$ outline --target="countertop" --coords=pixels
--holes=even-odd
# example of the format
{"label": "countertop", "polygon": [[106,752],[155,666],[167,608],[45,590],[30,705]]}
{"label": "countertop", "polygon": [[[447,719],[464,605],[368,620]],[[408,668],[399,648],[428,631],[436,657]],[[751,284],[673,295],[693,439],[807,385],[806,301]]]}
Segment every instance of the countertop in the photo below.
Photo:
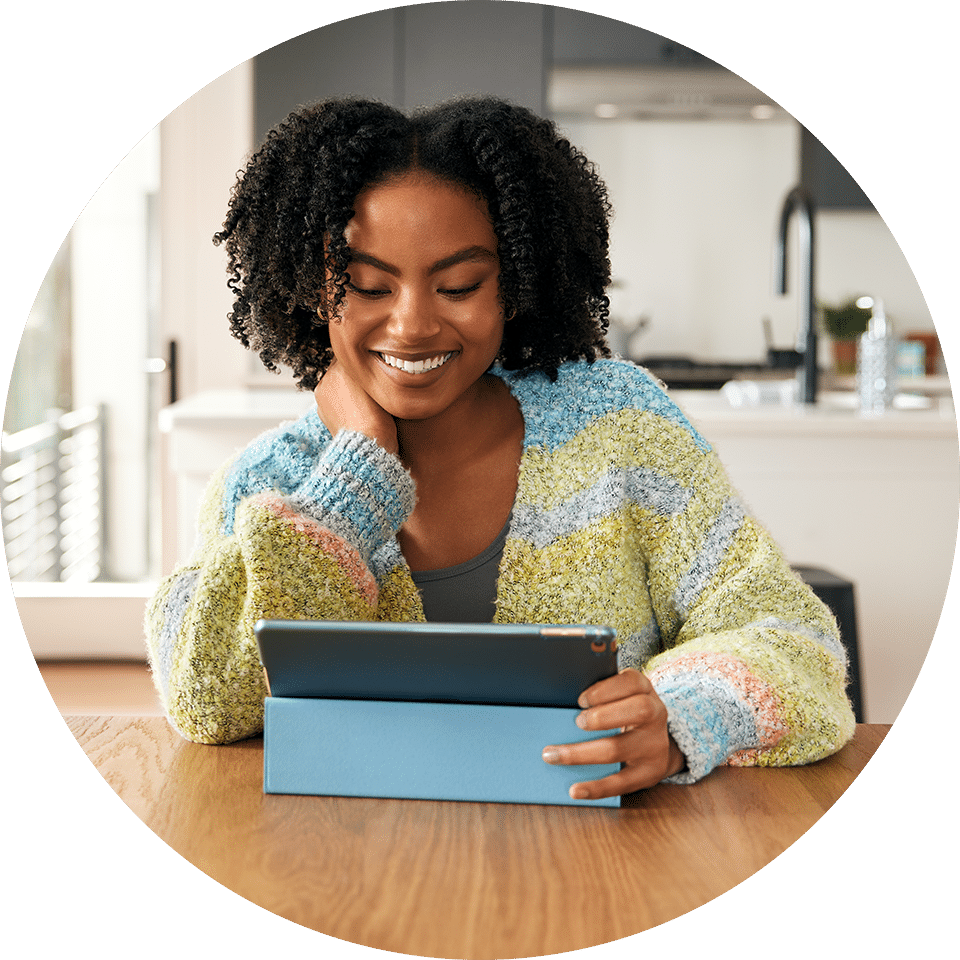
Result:
{"label": "countertop", "polygon": [[880,415],[861,414],[853,391],[820,391],[816,404],[782,403],[761,403],[733,407],[722,390],[682,390],[672,389],[668,394],[708,438],[727,436],[792,436],[923,437],[949,439],[957,437],[956,413],[951,396],[924,397],[912,394],[898,394],[896,407]]}

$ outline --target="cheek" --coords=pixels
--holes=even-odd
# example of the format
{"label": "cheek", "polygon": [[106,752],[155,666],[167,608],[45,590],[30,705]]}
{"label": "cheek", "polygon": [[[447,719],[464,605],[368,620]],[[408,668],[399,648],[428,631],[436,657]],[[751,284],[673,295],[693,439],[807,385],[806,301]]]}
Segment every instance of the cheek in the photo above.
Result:
{"label": "cheek", "polygon": [[331,348],[336,359],[340,362],[349,362],[349,359],[353,345],[352,338],[346,335],[345,328],[348,328],[345,319],[341,318],[336,321],[331,323],[329,327],[329,335]]}
{"label": "cheek", "polygon": [[499,343],[502,338],[504,330],[504,320],[501,306],[498,300],[492,299],[487,302],[473,306],[462,318],[462,328],[467,337],[477,343],[489,343],[495,340]]}
{"label": "cheek", "polygon": [[373,324],[366,318],[362,309],[344,304],[339,315],[329,326],[329,333],[331,345],[335,352],[342,352],[358,348],[369,329]]}

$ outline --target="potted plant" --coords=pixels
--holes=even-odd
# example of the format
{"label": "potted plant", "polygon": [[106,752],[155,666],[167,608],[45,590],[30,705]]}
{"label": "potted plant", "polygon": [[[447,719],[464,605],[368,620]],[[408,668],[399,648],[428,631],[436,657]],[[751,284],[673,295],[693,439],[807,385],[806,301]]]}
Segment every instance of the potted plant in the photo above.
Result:
{"label": "potted plant", "polygon": [[823,329],[832,338],[836,372],[840,374],[852,374],[856,372],[856,361],[857,339],[866,331],[871,315],[870,307],[858,306],[858,301],[862,302],[867,298],[855,297],[838,306],[833,306],[822,304],[820,308]]}

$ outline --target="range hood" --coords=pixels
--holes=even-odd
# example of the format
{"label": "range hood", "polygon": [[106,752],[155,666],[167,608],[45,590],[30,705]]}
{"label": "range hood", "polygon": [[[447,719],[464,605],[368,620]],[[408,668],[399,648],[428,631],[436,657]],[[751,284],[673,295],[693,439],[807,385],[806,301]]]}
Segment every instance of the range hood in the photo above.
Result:
{"label": "range hood", "polygon": [[791,116],[764,93],[737,75],[719,66],[611,65],[574,66],[554,66],[549,75],[547,102],[549,113],[558,119],[665,120],[703,120],[750,121],[787,119]]}

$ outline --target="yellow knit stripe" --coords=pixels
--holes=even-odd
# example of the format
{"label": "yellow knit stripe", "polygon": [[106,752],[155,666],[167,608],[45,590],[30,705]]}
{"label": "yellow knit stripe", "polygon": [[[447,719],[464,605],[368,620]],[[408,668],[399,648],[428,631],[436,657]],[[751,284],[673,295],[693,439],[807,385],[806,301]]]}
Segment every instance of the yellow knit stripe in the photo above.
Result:
{"label": "yellow knit stripe", "polygon": [[[377,599],[369,600],[358,590],[353,571],[336,556],[323,551],[313,539],[273,512],[272,504],[249,498],[238,511],[237,534],[244,546],[244,554],[251,586],[248,592],[248,605],[263,617],[277,619],[314,619],[369,620],[374,618]],[[298,571],[298,576],[291,576],[290,571]]]}
{"label": "yellow knit stripe", "polygon": [[[695,605],[677,638],[678,642],[723,629],[735,629],[772,615],[785,622],[806,626],[818,634],[832,623],[832,618],[822,603],[790,570],[777,546],[752,517],[746,517],[703,590],[702,599],[706,601]],[[752,598],[749,604],[745,602],[745,597]],[[780,576],[772,577],[774,571]]]}
{"label": "yellow knit stripe", "polygon": [[644,588],[644,568],[642,558],[623,549],[632,540],[623,528],[632,522],[622,511],[598,519],[581,529],[538,550],[527,541],[507,539],[498,584],[496,622],[578,622],[604,624],[614,627],[621,638],[639,632],[651,621],[652,613]]}
{"label": "yellow knit stripe", "polygon": [[375,619],[380,621],[425,622],[425,615],[420,594],[406,567],[396,566],[382,580],[380,585],[378,610]]}
{"label": "yellow knit stripe", "polygon": [[219,468],[211,477],[201,500],[197,523],[197,539],[195,549],[195,555],[204,551],[208,545],[215,543],[222,537],[224,492],[226,479],[234,462],[230,460]]}
{"label": "yellow knit stripe", "polygon": [[688,466],[701,458],[688,455],[695,445],[688,430],[648,411],[626,410],[609,413],[593,422],[563,445],[546,451],[540,448],[527,448],[521,461],[517,501],[549,509],[595,484],[598,474],[589,468],[592,463],[602,463],[611,468],[642,467],[669,478],[686,487],[694,481]]}

